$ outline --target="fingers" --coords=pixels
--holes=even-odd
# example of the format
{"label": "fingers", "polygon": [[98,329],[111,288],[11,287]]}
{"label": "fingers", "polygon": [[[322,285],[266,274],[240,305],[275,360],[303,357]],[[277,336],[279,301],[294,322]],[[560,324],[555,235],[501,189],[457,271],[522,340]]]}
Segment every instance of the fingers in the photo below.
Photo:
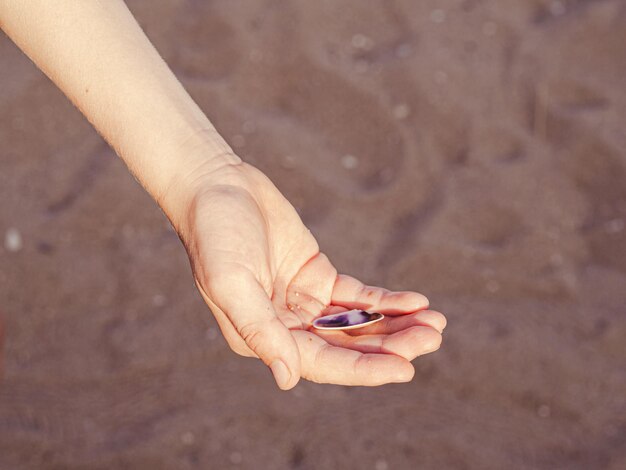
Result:
{"label": "fingers", "polygon": [[393,292],[379,287],[367,286],[353,277],[345,275],[338,275],[333,290],[331,297],[331,301],[333,305],[339,305],[351,309],[355,309],[374,310],[389,315],[400,315],[426,309],[429,304],[428,299],[421,294],[414,292]]}
{"label": "fingers", "polygon": [[266,292],[249,271],[241,270],[235,272],[223,270],[220,276],[211,280],[209,296],[220,310],[224,312],[248,348],[270,368],[279,387],[285,391],[294,387],[300,378],[300,355],[295,341],[290,332],[277,317],[271,302]]}
{"label": "fingers", "polygon": [[408,360],[392,354],[370,354],[331,345],[319,336],[308,331],[297,330],[292,333],[300,349],[302,362],[302,376],[309,380],[320,383],[330,383],[342,385],[351,385],[374,386],[390,383],[408,382],[414,377],[414,368]]}
{"label": "fingers", "polygon": [[436,351],[441,345],[442,337],[439,332],[428,326],[413,326],[392,334],[376,334],[356,336],[351,336],[342,331],[320,330],[314,332],[332,345],[366,353],[394,354],[410,361],[419,356]]}
{"label": "fingers", "polygon": [[429,310],[423,310],[415,313],[397,316],[387,316],[382,320],[376,323],[352,330],[346,330],[347,334],[355,336],[377,334],[392,334],[414,326],[424,326],[431,327],[439,333],[442,333],[446,326],[447,322],[445,316],[437,311]]}

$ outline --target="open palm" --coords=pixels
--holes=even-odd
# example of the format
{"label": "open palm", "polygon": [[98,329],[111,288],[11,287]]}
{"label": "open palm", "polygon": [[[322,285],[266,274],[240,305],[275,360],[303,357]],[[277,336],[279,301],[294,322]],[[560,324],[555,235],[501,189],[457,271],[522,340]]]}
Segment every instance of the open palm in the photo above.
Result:
{"label": "open palm", "polygon": [[[413,292],[391,292],[381,288],[365,286],[353,277],[338,274],[294,209],[264,174],[250,165],[241,163],[221,167],[196,182],[185,220],[177,227],[188,252],[198,288],[212,311],[230,347],[238,354],[259,358],[270,367],[279,386],[284,389],[294,387],[300,377],[316,382],[350,385],[378,385],[412,380],[414,370],[410,362],[417,356],[438,349],[446,320],[440,313],[428,310],[428,301],[423,295]],[[384,313],[387,317],[381,322],[355,330],[343,331],[314,330],[311,325],[315,317],[353,308],[368,309]]]}

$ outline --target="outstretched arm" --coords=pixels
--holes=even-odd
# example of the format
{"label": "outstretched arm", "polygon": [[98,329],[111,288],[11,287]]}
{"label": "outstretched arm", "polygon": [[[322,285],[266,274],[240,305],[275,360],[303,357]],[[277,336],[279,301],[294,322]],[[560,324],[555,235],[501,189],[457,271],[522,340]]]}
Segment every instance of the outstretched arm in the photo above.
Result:
{"label": "outstretched arm", "polygon": [[[429,311],[427,298],[415,292],[394,292],[364,285],[352,277],[338,275],[292,207],[263,173],[241,161],[230,149],[160,57],[121,0],[91,1],[61,0],[0,0],[0,26],[76,105],[124,161],[143,186],[161,206],[179,234],[188,253],[197,286],[214,315],[231,349],[242,355],[260,358],[272,371],[278,385],[285,390],[295,386],[301,376],[312,381],[351,385],[374,385],[412,380],[412,358],[438,349],[446,319],[439,312]],[[389,315],[384,322],[349,332],[323,332],[310,329],[312,321],[319,315],[354,308],[373,309]]]}
{"label": "outstretched arm", "polygon": [[53,0],[0,0],[0,27],[72,101],[125,162],[133,174],[170,216],[176,211],[175,202],[164,196],[174,186],[197,168],[211,161],[217,166],[240,161],[187,93],[145,35],[122,0],[97,1]]}

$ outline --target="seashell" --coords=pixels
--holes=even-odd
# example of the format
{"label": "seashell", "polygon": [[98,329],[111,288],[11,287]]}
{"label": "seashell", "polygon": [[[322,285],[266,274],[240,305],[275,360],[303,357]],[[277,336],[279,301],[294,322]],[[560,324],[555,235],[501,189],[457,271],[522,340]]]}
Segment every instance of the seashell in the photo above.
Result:
{"label": "seashell", "polygon": [[376,312],[369,312],[357,309],[319,317],[313,321],[313,327],[318,329],[333,330],[343,330],[360,328],[372,324],[381,320],[385,317],[383,314]]}

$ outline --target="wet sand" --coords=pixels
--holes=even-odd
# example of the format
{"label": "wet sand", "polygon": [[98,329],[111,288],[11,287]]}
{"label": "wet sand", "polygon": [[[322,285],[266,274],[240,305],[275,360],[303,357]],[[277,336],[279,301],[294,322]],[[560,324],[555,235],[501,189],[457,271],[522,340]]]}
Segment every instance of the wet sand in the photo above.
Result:
{"label": "wet sand", "polygon": [[51,83],[3,35],[0,39],[0,305],[5,320],[4,375],[0,388],[0,468],[52,469],[323,468],[461,468],[616,469],[626,467],[625,371],[626,335],[626,2],[615,0],[528,1],[308,1],[151,2],[134,0],[129,5],[174,71],[240,155],[266,172],[294,204],[337,268],[377,285],[422,291],[450,319],[441,351],[415,360],[416,376],[413,383],[372,388],[347,388],[302,382],[290,394],[277,391],[265,366],[230,352],[194,287],[183,247],[161,213],[97,134]]}

